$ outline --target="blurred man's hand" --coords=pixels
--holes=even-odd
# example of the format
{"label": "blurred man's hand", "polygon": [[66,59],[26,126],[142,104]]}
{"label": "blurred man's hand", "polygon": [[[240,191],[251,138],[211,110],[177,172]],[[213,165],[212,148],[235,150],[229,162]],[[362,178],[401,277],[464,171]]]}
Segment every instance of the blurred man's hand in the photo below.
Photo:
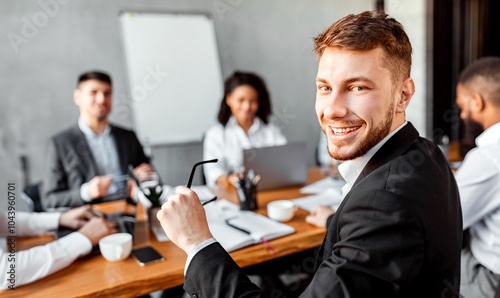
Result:
{"label": "blurred man's hand", "polygon": [[104,213],[98,210],[93,209],[91,205],[87,205],[78,207],[65,212],[61,215],[59,221],[59,226],[67,227],[75,230],[80,228],[92,218],[95,217],[104,217]]}

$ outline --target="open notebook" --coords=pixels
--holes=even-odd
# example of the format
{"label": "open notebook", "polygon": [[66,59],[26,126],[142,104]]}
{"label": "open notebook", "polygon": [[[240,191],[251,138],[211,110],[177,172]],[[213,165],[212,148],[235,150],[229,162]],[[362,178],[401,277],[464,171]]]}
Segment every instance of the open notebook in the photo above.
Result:
{"label": "open notebook", "polygon": [[294,233],[295,229],[288,225],[272,220],[265,216],[249,211],[240,211],[238,206],[225,200],[219,200],[205,206],[210,230],[215,239],[222,245],[225,250],[229,252],[254,244],[260,243],[262,238],[266,240],[270,240]]}

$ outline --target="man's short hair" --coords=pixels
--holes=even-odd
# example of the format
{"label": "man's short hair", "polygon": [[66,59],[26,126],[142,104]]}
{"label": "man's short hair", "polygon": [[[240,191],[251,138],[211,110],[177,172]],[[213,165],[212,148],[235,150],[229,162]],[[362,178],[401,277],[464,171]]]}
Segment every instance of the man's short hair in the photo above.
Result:
{"label": "man's short hair", "polygon": [[500,57],[484,57],[469,65],[461,72],[458,83],[463,85],[472,90],[480,94],[485,99],[497,106],[500,106]]}
{"label": "man's short hair", "polygon": [[359,14],[351,14],[344,17],[334,23],[322,33],[315,38],[315,52],[318,58],[322,55],[325,49],[329,47],[338,48],[343,50],[362,51],[368,51],[380,47],[384,53],[382,64],[391,72],[391,76],[394,83],[410,77],[412,58],[412,47],[410,41],[401,24],[393,18],[388,17],[386,13],[375,11],[366,11]]}
{"label": "man's short hair", "polygon": [[111,78],[107,73],[100,71],[90,71],[84,73],[80,75],[78,79],[77,86],[78,86],[82,83],[89,80],[96,80],[102,82],[107,83],[111,86],[112,86],[112,82]]}

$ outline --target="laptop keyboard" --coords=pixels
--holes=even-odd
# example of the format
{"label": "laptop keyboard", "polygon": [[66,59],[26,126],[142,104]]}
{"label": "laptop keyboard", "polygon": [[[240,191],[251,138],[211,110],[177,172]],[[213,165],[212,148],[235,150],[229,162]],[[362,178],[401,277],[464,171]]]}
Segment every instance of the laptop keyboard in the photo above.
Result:
{"label": "laptop keyboard", "polygon": [[114,213],[116,214],[108,214],[107,219],[117,224],[117,228],[119,232],[126,233],[130,233],[128,234],[134,235],[135,221],[135,217],[118,213]]}

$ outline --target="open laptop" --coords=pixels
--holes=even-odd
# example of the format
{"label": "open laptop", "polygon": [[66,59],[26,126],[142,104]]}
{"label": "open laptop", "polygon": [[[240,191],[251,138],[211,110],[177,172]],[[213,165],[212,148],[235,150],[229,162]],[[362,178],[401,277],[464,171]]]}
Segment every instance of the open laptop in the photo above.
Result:
{"label": "open laptop", "polygon": [[266,147],[247,149],[243,151],[244,166],[247,171],[252,169],[256,175],[260,175],[261,179],[257,186],[258,190],[265,190],[278,188],[297,185],[302,185],[306,183],[307,175],[306,150],[306,144],[303,142],[295,142],[279,146]]}

